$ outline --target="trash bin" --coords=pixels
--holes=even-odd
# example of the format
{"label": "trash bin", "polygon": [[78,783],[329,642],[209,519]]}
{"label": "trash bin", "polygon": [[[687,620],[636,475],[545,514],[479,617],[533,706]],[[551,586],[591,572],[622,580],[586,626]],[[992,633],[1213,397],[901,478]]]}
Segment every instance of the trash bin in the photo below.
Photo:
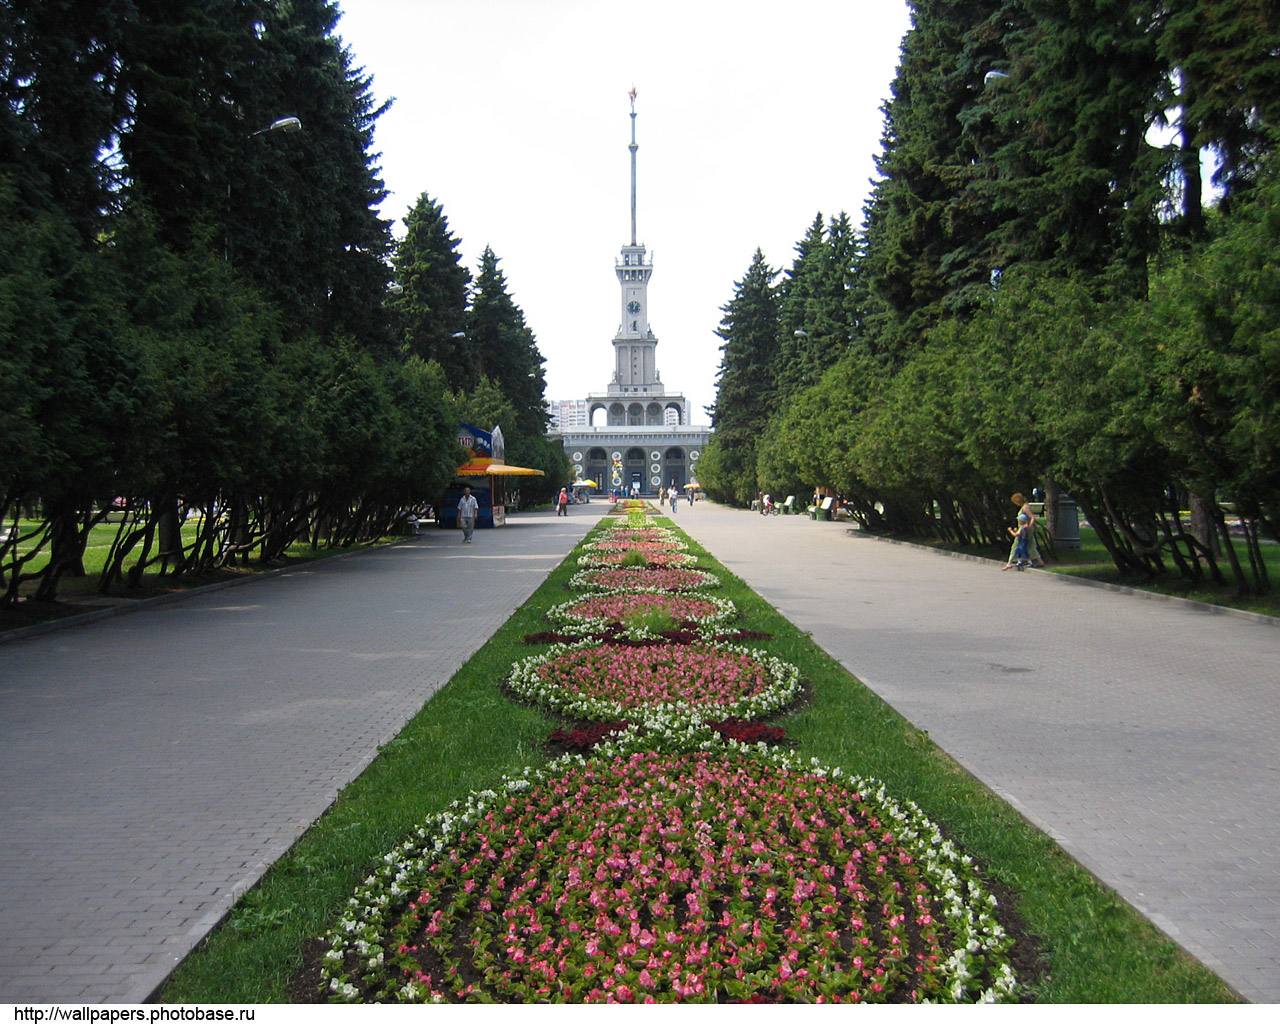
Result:
{"label": "trash bin", "polygon": [[1078,506],[1074,499],[1065,495],[1060,495],[1057,502],[1056,530],[1054,540],[1055,548],[1063,550],[1081,550],[1081,539],[1079,528]]}

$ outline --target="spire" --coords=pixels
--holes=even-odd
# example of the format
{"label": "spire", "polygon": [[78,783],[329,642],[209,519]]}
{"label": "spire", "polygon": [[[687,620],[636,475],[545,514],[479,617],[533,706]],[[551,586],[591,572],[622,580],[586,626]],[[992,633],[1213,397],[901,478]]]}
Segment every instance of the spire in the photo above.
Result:
{"label": "spire", "polygon": [[631,158],[631,246],[637,246],[636,216],[637,206],[637,172],[636,155],[638,147],[635,135],[635,121],[636,117],[635,104],[638,89],[633,86],[629,93],[631,104],[631,141],[629,147]]}

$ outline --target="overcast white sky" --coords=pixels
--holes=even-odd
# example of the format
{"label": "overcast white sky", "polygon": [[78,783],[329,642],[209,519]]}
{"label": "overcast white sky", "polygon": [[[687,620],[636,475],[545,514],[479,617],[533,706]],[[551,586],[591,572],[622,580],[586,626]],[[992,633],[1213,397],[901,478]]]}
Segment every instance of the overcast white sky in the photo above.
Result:
{"label": "overcast white sky", "polygon": [[373,79],[375,98],[396,100],[377,125],[375,141],[389,194],[381,213],[399,222],[423,191],[441,203],[472,272],[485,245],[492,247],[545,357],[549,400],[575,398],[605,389],[613,369],[612,339],[620,322],[620,299],[613,261],[630,236],[629,91],[637,87],[638,235],[656,264],[648,296],[662,380],[691,399],[695,422],[706,423],[720,357],[716,327],[757,246],[776,269],[791,265],[795,246],[816,213],[848,212],[859,225],[883,125],[880,109],[894,74],[909,15],[902,0],[735,0],[341,0],[338,32]]}

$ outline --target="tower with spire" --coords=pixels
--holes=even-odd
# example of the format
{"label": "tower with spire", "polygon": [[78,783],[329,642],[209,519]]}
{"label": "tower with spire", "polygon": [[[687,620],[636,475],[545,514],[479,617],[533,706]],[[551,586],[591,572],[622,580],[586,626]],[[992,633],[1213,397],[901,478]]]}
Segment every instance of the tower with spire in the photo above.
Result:
{"label": "tower with spire", "polygon": [[650,324],[648,286],[654,270],[652,258],[637,236],[637,174],[636,107],[637,89],[630,89],[630,243],[623,245],[614,265],[620,289],[621,321],[613,339],[614,371],[605,391],[589,394],[585,404],[587,425],[552,431],[561,438],[580,478],[592,480],[602,490],[638,488],[642,494],[652,494],[664,487],[682,487],[694,478],[694,468],[709,435],[708,428],[691,426],[689,404],[683,394],[665,389],[656,365],[657,338]]}
{"label": "tower with spire", "polygon": [[615,352],[615,374],[609,388],[611,394],[644,394],[636,388],[661,390],[656,365],[657,340],[648,321],[648,284],[653,272],[653,265],[644,245],[637,241],[637,154],[635,101],[638,91],[633,87],[629,94],[631,101],[631,141],[629,146],[631,173],[631,244],[622,246],[615,268],[621,291],[621,315],[619,329],[613,341]]}

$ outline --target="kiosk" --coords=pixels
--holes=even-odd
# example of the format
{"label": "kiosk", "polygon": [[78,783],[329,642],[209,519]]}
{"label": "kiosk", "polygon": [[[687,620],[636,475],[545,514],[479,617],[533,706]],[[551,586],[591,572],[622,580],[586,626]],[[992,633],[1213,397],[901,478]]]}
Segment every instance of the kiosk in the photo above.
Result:
{"label": "kiosk", "polygon": [[473,456],[455,471],[454,478],[437,503],[437,524],[442,528],[457,529],[458,512],[457,507],[465,486],[470,486],[478,504],[476,528],[493,528],[505,524],[509,490],[507,480],[512,477],[545,475],[542,470],[506,465],[504,441],[500,427],[496,425],[492,433],[467,424],[459,424],[458,443]]}

